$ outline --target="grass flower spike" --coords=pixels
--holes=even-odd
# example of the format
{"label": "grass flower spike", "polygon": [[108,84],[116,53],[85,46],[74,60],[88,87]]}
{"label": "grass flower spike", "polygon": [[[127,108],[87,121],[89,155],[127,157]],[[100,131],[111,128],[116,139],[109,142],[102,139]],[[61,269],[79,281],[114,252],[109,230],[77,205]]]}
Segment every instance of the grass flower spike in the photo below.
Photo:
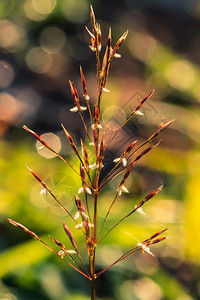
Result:
{"label": "grass flower spike", "polygon": [[[161,191],[163,186],[158,187],[154,190],[148,193],[144,198],[131,208],[130,212],[121,217],[112,227],[105,226],[109,216],[112,212],[112,208],[123,194],[128,194],[127,181],[136,164],[157,147],[160,142],[157,138],[164,130],[170,126],[173,120],[166,122],[162,119],[156,131],[142,143],[133,140],[128,147],[124,145],[125,150],[120,152],[120,156],[111,158],[114,163],[110,170],[102,172],[105,163],[105,159],[109,145],[129,121],[137,115],[142,115],[141,109],[152,96],[154,93],[154,89],[133,109],[128,117],[115,133],[106,142],[102,119],[102,104],[104,92],[109,92],[106,85],[108,78],[111,64],[115,58],[122,57],[118,52],[127,38],[128,32],[123,33],[117,42],[113,43],[112,38],[111,29],[109,28],[107,40],[104,48],[102,44],[102,36],[100,24],[96,22],[95,14],[91,5],[90,10],[91,28],[85,27],[90,37],[90,49],[94,53],[96,61],[96,69],[95,73],[97,85],[96,88],[97,92],[95,104],[90,98],[85,76],[82,67],[80,67],[80,78],[82,86],[82,93],[83,97],[79,97],[79,94],[73,82],[69,80],[69,85],[73,99],[74,105],[70,110],[72,113],[76,112],[79,116],[84,128],[86,139],[81,139],[80,147],[76,145],[72,136],[69,132],[65,125],[61,124],[63,130],[68,141],[79,164],[76,168],[66,159],[58,153],[37,134],[26,126],[22,127],[42,144],[42,145],[53,153],[75,172],[77,178],[80,182],[80,188],[74,196],[74,206],[77,212],[72,214],[53,193],[44,181],[35,171],[27,167],[30,172],[37,180],[42,187],[41,194],[49,194],[58,205],[63,209],[66,214],[73,222],[74,226],[70,229],[63,220],[63,228],[68,238],[71,245],[69,249],[61,242],[50,235],[50,239],[54,245],[53,249],[36,234],[23,225],[15,221],[8,219],[11,224],[23,230],[41,243],[60,258],[66,263],[90,281],[91,291],[91,300],[96,300],[96,279],[109,269],[125,259],[138,252],[154,256],[151,249],[153,245],[164,241],[166,237],[158,237],[168,229],[165,229],[155,233],[145,240],[132,245],[130,249],[109,265],[97,272],[96,265],[97,248],[103,240],[125,220],[135,213],[146,214],[142,209],[144,205]],[[118,183],[117,187],[107,211],[101,222],[99,220],[99,207],[103,202],[102,192],[115,178]],[[85,240],[87,260],[85,260],[74,237],[73,230],[77,231],[79,229]],[[123,145],[119,145],[121,150]],[[90,157],[91,150],[93,152]]]}

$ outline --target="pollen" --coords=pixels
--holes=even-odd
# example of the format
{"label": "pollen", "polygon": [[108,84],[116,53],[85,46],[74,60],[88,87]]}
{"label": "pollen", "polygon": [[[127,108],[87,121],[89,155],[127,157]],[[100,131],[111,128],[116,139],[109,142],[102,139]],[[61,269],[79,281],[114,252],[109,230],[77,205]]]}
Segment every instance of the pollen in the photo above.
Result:
{"label": "pollen", "polygon": [[120,196],[122,195],[122,192],[129,193],[128,189],[123,185],[117,189],[119,197]]}
{"label": "pollen", "polygon": [[137,243],[137,246],[142,248],[142,252],[144,253],[144,251],[148,253],[149,254],[154,257],[154,255],[150,250],[150,248],[145,245],[141,243]]}
{"label": "pollen", "polygon": [[137,204],[135,207],[136,208],[138,209],[136,209],[138,213],[145,215],[146,213],[142,210],[141,206],[140,208],[137,208]]}

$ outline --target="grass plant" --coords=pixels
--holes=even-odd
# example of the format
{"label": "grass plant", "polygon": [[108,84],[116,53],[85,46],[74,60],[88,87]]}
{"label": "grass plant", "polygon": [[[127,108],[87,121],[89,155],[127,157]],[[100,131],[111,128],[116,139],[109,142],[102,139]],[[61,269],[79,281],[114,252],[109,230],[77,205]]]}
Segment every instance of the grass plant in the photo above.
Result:
{"label": "grass plant", "polygon": [[[46,243],[36,234],[23,225],[13,220],[8,219],[10,223],[22,229],[45,246],[71,267],[89,280],[91,287],[91,300],[96,300],[96,290],[95,285],[96,281],[104,272],[134,254],[141,251],[153,256],[150,246],[165,240],[167,236],[161,236],[167,229],[162,230],[155,233],[138,243],[105,268],[100,271],[96,272],[96,249],[108,235],[126,219],[136,212],[143,212],[141,207],[162,190],[162,186],[158,187],[143,198],[138,204],[134,206],[130,212],[121,218],[110,228],[105,233],[105,225],[112,210],[118,199],[124,193],[128,193],[126,186],[126,181],[137,162],[159,145],[160,141],[156,138],[174,121],[172,120],[166,123],[162,120],[154,133],[142,143],[138,145],[136,140],[131,141],[129,146],[124,151],[119,158],[115,158],[112,168],[102,178],[101,173],[107,148],[116,137],[120,131],[128,122],[132,118],[136,115],[141,113],[141,109],[154,93],[154,90],[147,95],[132,111],[126,120],[113,135],[109,140],[105,142],[105,138],[104,129],[101,123],[101,104],[103,100],[103,94],[107,92],[106,85],[112,61],[121,57],[118,51],[124,42],[128,34],[127,30],[112,47],[111,32],[111,28],[109,28],[108,36],[102,61],[101,62],[102,43],[101,26],[96,21],[94,12],[92,6],[90,7],[91,29],[85,28],[90,35],[91,43],[90,48],[94,53],[96,57],[96,65],[97,95],[95,104],[91,103],[83,70],[80,66],[80,71],[85,107],[81,104],[78,92],[73,82],[69,81],[70,87],[75,106],[71,109],[71,113],[78,113],[82,122],[88,140],[93,150],[96,161],[92,164],[88,150],[83,140],[81,140],[81,152],[76,145],[73,138],[62,123],[62,127],[75,155],[80,163],[80,170],[76,169],[62,156],[58,153],[36,133],[24,125],[23,128],[37,139],[43,146],[52,152],[75,172],[81,181],[81,187],[74,197],[77,212],[75,216],[63,205],[39,175],[27,166],[28,169],[41,185],[43,190],[51,195],[54,200],[66,213],[72,220],[75,226],[75,230],[80,229],[84,237],[87,250],[88,262],[85,262],[72,232],[63,220],[63,227],[71,243],[72,249],[68,249],[63,243],[50,236],[50,238],[56,245],[59,250],[55,250]],[[102,206],[102,192],[110,182],[114,180],[116,177],[120,178],[117,189],[109,207],[104,217],[103,222],[99,222],[98,208],[100,200]],[[85,116],[88,112],[89,123]],[[119,148],[123,148],[122,144]]]}

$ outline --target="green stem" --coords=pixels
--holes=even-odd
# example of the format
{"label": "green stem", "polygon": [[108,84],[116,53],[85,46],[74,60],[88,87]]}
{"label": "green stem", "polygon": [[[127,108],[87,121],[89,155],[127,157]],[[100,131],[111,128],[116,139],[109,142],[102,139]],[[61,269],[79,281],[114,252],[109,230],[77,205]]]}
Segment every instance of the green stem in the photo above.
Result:
{"label": "green stem", "polygon": [[95,248],[93,245],[90,250],[90,254],[89,261],[90,265],[91,281],[91,300],[95,300],[96,298],[95,282],[96,278],[95,269]]}
{"label": "green stem", "polygon": [[95,300],[96,299],[95,284],[95,278],[92,278],[91,283],[91,300]]}
{"label": "green stem", "polygon": [[[94,196],[94,215],[93,219],[94,225],[94,230],[93,234],[92,243],[90,251],[90,264],[91,280],[91,300],[95,300],[96,299],[95,284],[96,277],[95,270],[95,256],[97,240],[97,228],[98,222],[97,207],[98,193],[95,193]],[[95,182],[95,187],[98,187],[98,181]]]}

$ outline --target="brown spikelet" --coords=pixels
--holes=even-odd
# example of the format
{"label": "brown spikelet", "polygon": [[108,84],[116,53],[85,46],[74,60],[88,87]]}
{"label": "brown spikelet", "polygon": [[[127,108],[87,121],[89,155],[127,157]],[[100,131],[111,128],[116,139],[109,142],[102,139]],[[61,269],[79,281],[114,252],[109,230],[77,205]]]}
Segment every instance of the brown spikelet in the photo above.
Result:
{"label": "brown spikelet", "polygon": [[59,254],[50,247],[41,239],[33,232],[28,229],[28,228],[21,224],[11,219],[8,219],[9,222],[13,225],[20,228],[26,232],[32,237],[37,240],[41,243],[52,252],[57,255]]}
{"label": "brown spikelet", "polygon": [[30,129],[25,125],[22,126],[23,128],[24,129],[31,134],[41,143],[47,148],[54,153],[57,154],[56,151],[53,150],[51,146],[50,146],[36,133]]}
{"label": "brown spikelet", "polygon": [[169,229],[167,228],[165,229],[160,231],[152,235],[149,239],[151,240],[160,235]]}
{"label": "brown spikelet", "polygon": [[22,126],[24,130],[25,129],[27,132],[31,133],[35,138],[36,136],[36,140],[37,138],[42,144],[44,142],[40,136],[30,129],[25,125]]}
{"label": "brown spikelet", "polygon": [[132,211],[126,215],[121,219],[112,227],[108,231],[104,236],[104,237],[100,239],[99,243],[106,237],[107,237],[108,234],[117,226],[123,221],[130,216],[135,212],[145,203],[158,193],[158,192],[162,190],[163,185],[161,186],[146,196],[142,201],[138,203]]}
{"label": "brown spikelet", "polygon": [[85,26],[85,28],[89,34],[91,38],[95,39],[95,37],[93,33],[89,30],[87,26]]}
{"label": "brown spikelet", "polygon": [[71,93],[74,99],[75,104],[77,104],[78,101],[79,103],[79,96],[76,88],[73,82],[69,80],[70,87],[71,89]]}
{"label": "brown spikelet", "polygon": [[166,239],[168,237],[162,237],[157,239],[156,239],[152,241],[151,240],[151,244],[155,244],[160,242]]}
{"label": "brown spikelet", "polygon": [[44,181],[30,168],[26,165],[26,166],[28,169],[32,174],[40,183],[47,191],[48,189],[48,188]]}
{"label": "brown spikelet", "polygon": [[138,160],[150,151],[154,148],[158,146],[160,144],[160,140],[159,142],[154,144],[155,145],[150,146],[143,151],[142,150],[141,154],[140,154],[133,160],[136,161]]}
{"label": "brown spikelet", "polygon": [[76,194],[75,197],[75,203],[79,211],[82,211],[82,203],[78,196]]}
{"label": "brown spikelet", "polygon": [[85,207],[83,203],[76,194],[75,197],[75,203],[78,209],[78,211],[82,219],[83,225],[85,229],[85,234],[87,246],[87,250],[89,254],[90,248],[90,230],[88,216],[86,215],[86,211]]}
{"label": "brown spikelet", "polygon": [[86,170],[89,174],[89,159],[87,150],[84,144],[82,138],[81,140],[82,154],[84,162],[86,169]]}
{"label": "brown spikelet", "polygon": [[[114,134],[111,138],[106,147],[106,149],[111,142],[116,136],[120,131],[128,122],[132,117],[133,115],[137,113],[142,106],[153,94],[155,90],[151,90],[153,91],[147,95],[133,110],[126,120],[124,122]],[[152,135],[152,138],[149,138],[148,141],[153,138],[154,138]]]}
{"label": "brown spikelet", "polygon": [[98,161],[97,159],[97,164],[100,170],[101,170],[103,162],[104,156],[104,134],[101,139],[100,147],[99,152]]}
{"label": "brown spikelet", "polygon": [[96,125],[100,124],[99,123],[100,116],[99,109],[97,105],[95,105],[94,108],[93,115],[95,128],[96,126]]}
{"label": "brown spikelet", "polygon": [[134,161],[133,164],[132,162],[130,166],[124,175],[122,180],[119,185],[118,189],[120,190],[121,188],[125,183],[125,182],[130,174],[134,164]]}
{"label": "brown spikelet", "polygon": [[[63,220],[63,225],[64,229],[70,240],[72,245],[77,253],[80,260],[84,268],[84,269],[87,274],[88,278],[90,278],[90,274],[88,273],[87,268],[86,268],[81,256],[79,251],[78,250],[76,243],[71,231],[69,229],[64,221]],[[86,236],[87,238],[87,235]]]}
{"label": "brown spikelet", "polygon": [[[90,36],[91,44],[90,46],[89,44],[89,48],[94,52],[96,51],[96,39],[95,35],[96,34],[96,28],[95,30],[93,29],[93,34],[87,27],[86,25],[85,27]],[[94,33],[95,32],[95,34]]]}
{"label": "brown spikelet", "polygon": [[84,167],[82,163],[80,163],[80,174],[82,181],[83,192],[84,191],[86,193],[92,194],[92,191],[87,187],[85,177],[85,172],[86,174],[87,172],[88,176],[90,179],[89,172],[88,174],[85,166]]}
{"label": "brown spikelet", "polygon": [[92,5],[90,5],[90,16],[91,22],[93,29],[96,28],[96,21],[94,11]]}
{"label": "brown spikelet", "polygon": [[65,247],[61,242],[49,235],[49,237],[53,240],[55,244],[64,249]]}
{"label": "brown spikelet", "polygon": [[81,114],[82,109],[81,108],[79,97],[77,90],[74,84],[74,83],[69,80],[70,87],[71,89],[71,93],[73,97],[75,105],[75,108],[76,106],[78,110]]}
{"label": "brown spikelet", "polygon": [[108,75],[109,69],[109,64],[110,66],[109,62],[111,50],[111,28],[109,28],[109,32],[108,37],[107,45],[103,60],[102,66],[102,70],[100,75],[101,83],[103,86],[104,88],[106,80],[106,79]]}
{"label": "brown spikelet", "polygon": [[88,93],[87,90],[86,82],[83,71],[81,66],[80,65],[80,70],[82,85],[83,91],[83,95],[86,101],[90,100],[89,99]]}
{"label": "brown spikelet", "polygon": [[64,221],[63,222],[63,226],[66,233],[70,240],[72,245],[77,252],[78,252],[76,243],[72,233],[69,229]]}
{"label": "brown spikelet", "polygon": [[142,206],[142,205],[148,201],[158,193],[162,190],[163,186],[162,184],[161,186],[149,194],[138,204],[137,203],[136,210]]}
{"label": "brown spikelet", "polygon": [[101,48],[101,42],[102,38],[100,24],[98,24],[100,23],[96,24],[97,34],[97,40],[96,38],[97,43],[97,47],[100,52]]}
{"label": "brown spikelet", "polygon": [[94,184],[95,188],[95,190],[98,185],[98,183],[100,175],[101,170],[103,165],[104,153],[104,134],[101,139],[100,147],[99,148],[99,152],[97,158],[97,164],[96,162],[97,166],[96,173]]}
{"label": "brown spikelet", "polygon": [[8,219],[9,222],[13,225],[20,228],[26,232],[34,238],[38,240],[40,240],[40,239],[35,233],[31,231],[26,227],[23,225],[11,219]]}
{"label": "brown spikelet", "polygon": [[82,180],[83,185],[85,183],[84,178],[85,180],[85,172],[83,164],[80,163],[80,173]]}
{"label": "brown spikelet", "polygon": [[109,48],[111,48],[111,27],[109,27],[108,37],[107,46]]}
{"label": "brown spikelet", "polygon": [[154,94],[155,90],[153,89],[146,97],[142,99],[142,100],[133,111],[132,110],[131,117],[133,115],[138,111],[139,111],[143,104]]}
{"label": "brown spikelet", "polygon": [[77,207],[79,212],[83,219],[85,219],[85,215],[86,211],[85,207],[83,203],[76,194],[75,196],[75,203]]}
{"label": "brown spikelet", "polygon": [[158,131],[160,132],[165,129],[172,124],[175,120],[176,119],[171,120],[168,122],[164,124],[164,122],[163,124],[164,117],[158,127]]}
{"label": "brown spikelet", "polygon": [[78,150],[71,135],[70,135],[62,123],[61,125],[67,137],[72,148],[76,155],[79,155]]}
{"label": "brown spikelet", "polygon": [[115,45],[112,52],[112,57],[114,57],[114,56],[117,51],[121,46],[125,40],[128,34],[128,30],[125,32],[124,33],[119,39]]}
{"label": "brown spikelet", "polygon": [[86,214],[86,210],[83,203],[76,194],[75,197],[75,202],[78,209],[80,215],[82,219],[84,228],[85,228],[86,237],[87,245],[88,250],[89,250],[90,242],[90,232],[88,216]]}
{"label": "brown spikelet", "polygon": [[[51,148],[51,146],[50,146],[37,134],[33,131],[28,128],[28,127],[24,125],[23,128],[30,133],[38,140],[48,149],[63,161],[77,174],[80,176],[80,175],[72,166],[68,161],[64,159],[61,155]],[[85,183],[90,186],[87,182]],[[79,158],[81,161],[80,157]],[[31,170],[30,168],[29,170]]]}
{"label": "brown spikelet", "polygon": [[160,123],[156,132],[151,135],[152,136],[148,138],[147,142],[151,141],[152,140],[160,134],[160,132],[161,132],[170,126],[175,120],[176,119],[174,119],[164,124],[163,122],[163,118],[161,122],[162,123]]}
{"label": "brown spikelet", "polygon": [[152,235],[147,239],[142,242],[144,244],[146,244],[150,245],[151,244],[153,239],[155,239],[155,238],[163,233],[169,229],[167,228],[165,229],[160,231],[155,233],[155,234]]}
{"label": "brown spikelet", "polygon": [[71,214],[62,204],[56,197],[48,187],[44,181],[31,169],[27,166],[26,166],[28,169],[32,174],[40,183],[45,189],[53,198],[64,211],[75,221],[72,215]]}
{"label": "brown spikelet", "polygon": [[137,140],[136,140],[130,144],[127,148],[122,155],[123,156],[127,155],[133,148],[137,142]]}

